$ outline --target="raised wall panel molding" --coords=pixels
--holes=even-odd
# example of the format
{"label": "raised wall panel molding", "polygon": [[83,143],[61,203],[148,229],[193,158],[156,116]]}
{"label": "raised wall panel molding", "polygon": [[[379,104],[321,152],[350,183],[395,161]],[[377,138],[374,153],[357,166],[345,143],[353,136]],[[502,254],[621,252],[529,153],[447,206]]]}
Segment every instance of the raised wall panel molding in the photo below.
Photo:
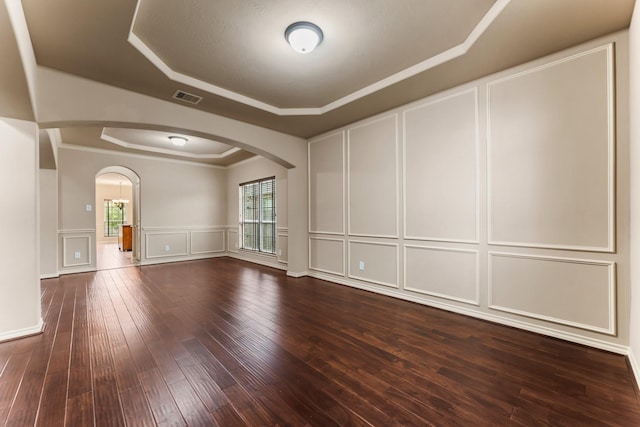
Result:
{"label": "raised wall panel molding", "polygon": [[[615,79],[613,42],[507,76],[487,83],[487,155],[488,243],[494,245],[613,253],[615,249],[615,127]],[[520,88],[509,87],[500,92],[501,97],[518,97],[519,102],[498,104],[506,116],[497,118],[498,112],[492,110],[492,103],[501,85],[513,85],[521,79],[523,83]],[[528,152],[521,150],[527,140],[514,136],[507,142],[508,135],[518,135],[521,128],[533,128],[540,133]],[[545,175],[533,176],[523,165],[528,165],[537,158],[545,158]],[[514,110],[514,105],[524,105],[530,98],[536,111],[545,111],[541,118]],[[520,182],[535,188],[536,201],[518,200],[528,194],[527,189],[515,188]],[[564,117],[561,124],[555,122],[554,109],[570,118],[569,124]],[[496,164],[491,158],[502,155],[500,176],[496,177]],[[581,100],[583,96],[602,97],[602,103]],[[585,164],[558,163],[565,158],[569,162],[584,160]],[[593,183],[606,182],[606,188],[598,189]],[[602,133],[602,141],[588,141]],[[521,146],[511,147],[511,141],[521,141]],[[565,87],[568,92],[567,96],[557,92]],[[500,155],[495,147],[500,137]],[[513,218],[505,217],[507,206]],[[518,153],[526,157],[520,162],[517,158]],[[581,83],[576,76],[584,80],[579,88],[572,88]],[[532,217],[525,225],[522,218]],[[595,200],[599,190],[603,198]],[[500,237],[496,231],[498,226],[502,228]],[[525,126],[519,121],[528,121],[530,126]],[[598,173],[602,174],[602,179],[593,178]],[[536,209],[527,206],[535,202]],[[555,142],[567,141],[563,146]],[[578,172],[571,174],[567,172],[574,169]],[[542,102],[550,108],[541,108]],[[544,126],[535,120],[544,120]],[[498,201],[496,193],[503,194]],[[505,207],[496,209],[497,203]],[[571,103],[570,108],[561,103]],[[563,207],[572,211],[562,212]],[[513,213],[513,207],[521,210]],[[581,68],[571,69],[574,64]],[[506,182],[514,188],[508,189]],[[588,112],[580,111],[591,107]]]}
{"label": "raised wall panel molding", "polygon": [[390,239],[397,240],[397,236],[388,235],[380,234],[363,234],[351,233],[347,236],[354,237],[364,238],[381,239],[385,239],[389,240]]}
{"label": "raised wall panel molding", "polygon": [[[492,309],[609,335],[616,335],[616,263],[612,261],[604,261],[509,253],[489,252],[488,279],[488,306]],[[528,261],[524,264],[510,266],[509,283],[500,283],[508,292],[500,297],[504,301],[496,301],[496,270],[495,261],[499,258],[503,258]],[[586,316],[600,317],[601,324],[594,322],[588,323]],[[509,305],[507,300],[516,290],[519,301],[515,300]],[[606,279],[606,283],[595,283],[598,274]],[[537,266],[526,269],[525,264],[537,263]],[[528,281],[535,281],[533,285],[523,290]],[[589,296],[591,301],[580,300]],[[543,263],[546,263],[547,272],[544,271]],[[563,316],[553,311],[563,311]],[[593,283],[589,283],[587,279],[592,279]]]}
{"label": "raised wall panel molding", "polygon": [[[400,278],[400,262],[399,245],[396,243],[376,242],[359,240],[350,240],[348,243],[348,256],[349,260],[348,277],[352,279],[362,280],[367,282],[394,288],[399,288]],[[355,258],[353,254],[353,247],[358,245],[377,247],[384,247],[393,248],[395,254],[394,261],[395,263],[394,276],[392,281],[378,279],[361,274],[357,274],[352,271],[352,266],[354,261],[359,263],[360,258]],[[380,256],[379,259],[373,261],[364,259],[365,265],[364,271],[368,271],[374,268],[384,268],[383,261],[389,258]],[[361,258],[369,258],[374,255],[368,255]],[[354,271],[360,271],[358,268]]]}
{"label": "raised wall panel molding", "polygon": [[[403,222],[403,235],[405,239],[461,243],[478,243],[480,227],[480,145],[478,85],[445,95],[428,98],[426,102],[414,105],[402,112],[403,138],[402,142]],[[420,159],[420,165],[407,166],[416,159]],[[411,131],[417,127],[420,131],[418,137]],[[415,228],[409,231],[408,224]],[[414,230],[420,226],[423,230]],[[413,185],[418,187],[409,189]]]}
{"label": "raised wall panel molding", "polygon": [[[345,149],[346,131],[340,131],[309,141],[307,159],[308,165],[308,219],[309,233],[325,234],[332,235],[344,235],[345,231],[345,213],[347,204],[346,195],[346,162]],[[331,209],[321,209],[311,205],[315,195],[314,188],[313,164],[312,153],[314,144],[326,144],[327,140],[340,137],[340,170],[341,176],[340,193],[340,201],[343,205],[338,209],[340,216],[340,225],[338,229],[332,230],[325,228],[316,228],[314,226],[317,221],[313,214],[318,215],[321,213],[332,212],[336,212],[336,207],[332,205]]]}
{"label": "raised wall panel molding", "polygon": [[177,231],[189,231],[193,230],[198,231],[213,231],[224,230],[230,227],[228,226],[165,226],[163,227],[142,227],[141,230],[149,232],[161,232],[168,231],[172,232]]}
{"label": "raised wall panel molding", "polygon": [[[365,121],[347,130],[347,202],[347,234],[354,236],[376,235],[382,237],[399,238],[400,207],[399,203],[400,195],[399,134],[398,113],[393,113]],[[354,133],[369,127],[379,125],[385,122],[391,122],[394,131],[387,130],[393,137],[393,156],[373,159],[379,163],[369,167],[370,176],[378,178],[378,182],[363,182],[361,188],[353,189],[354,179],[352,177],[352,164],[364,165],[366,160],[361,157],[379,155],[379,147],[375,147],[372,141],[367,141],[366,147],[357,154],[353,152],[354,140]],[[387,213],[388,218],[381,218],[373,224],[367,224],[354,226],[354,218],[362,219],[371,217],[370,213],[375,212],[379,217],[384,213],[384,209],[393,209],[392,214]],[[380,193],[389,179],[379,179],[384,163],[393,165],[393,173],[388,174],[395,181],[387,186],[388,192],[393,194]],[[388,228],[391,232],[382,232],[368,231],[374,228],[379,228],[384,221],[383,227]],[[355,205],[359,202],[367,203],[366,207],[359,208]],[[380,133],[380,129],[374,132],[377,137]],[[383,145],[387,141],[381,141]],[[392,226],[388,223],[392,221]]]}
{"label": "raised wall panel molding", "polygon": [[[186,231],[167,231],[163,232],[145,232],[146,259],[163,258],[167,258],[181,256],[188,256],[189,240],[189,233]],[[176,243],[182,246],[182,250],[178,251],[175,251],[170,247],[175,247]],[[164,251],[164,245],[169,244],[170,248],[170,251]],[[181,236],[183,239],[173,239],[177,236]],[[155,245],[161,246],[156,249]],[[160,240],[163,236],[166,239]],[[164,242],[170,241],[171,243],[166,243]],[[168,237],[171,240],[167,240]]]}
{"label": "raised wall panel molding", "polygon": [[[427,246],[414,245],[404,244],[404,274],[403,289],[428,295],[474,305],[479,306],[480,283],[479,268],[479,251],[462,249]],[[418,287],[409,283],[408,276],[409,278],[408,250],[429,251],[444,254],[449,253],[453,255],[473,255],[473,294],[466,297],[453,295],[448,293],[444,289],[436,290],[431,290],[427,287]],[[462,267],[462,261],[459,257],[455,262],[457,266],[451,266],[450,270],[442,272],[445,276],[439,279],[446,282],[444,287],[448,288],[463,283],[464,278],[459,276],[454,276],[454,274],[460,274]],[[437,269],[441,262],[436,262],[436,265],[429,264],[428,270],[435,274]],[[427,284],[430,280],[428,273],[418,274]],[[450,277],[445,277],[448,273]]]}
{"label": "raised wall panel molding", "polygon": [[284,264],[288,264],[288,228],[286,232],[277,232],[277,262]]}
{"label": "raised wall panel molding", "polygon": [[[73,267],[90,266],[92,263],[92,251],[93,247],[92,242],[92,234],[80,235],[85,233],[75,231],[72,233],[62,233],[65,234],[74,234],[72,235],[62,235],[62,265],[64,268]],[[76,251],[81,252],[81,257],[76,261],[75,257],[73,256]],[[80,242],[84,241],[84,244],[80,243],[75,245],[70,244],[74,241]],[[77,251],[79,250],[81,245],[83,250]]]}
{"label": "raised wall panel molding", "polygon": [[232,253],[236,253],[237,254],[239,250],[238,246],[239,244],[239,237],[238,239],[239,233],[237,227],[236,228],[227,230],[227,240],[228,244],[227,251]]}
{"label": "raised wall panel molding", "polygon": [[[340,276],[344,276],[345,272],[345,259],[346,255],[345,250],[345,246],[346,244],[344,239],[330,238],[314,236],[309,236],[309,270],[313,270],[327,273]],[[340,248],[341,252],[340,256],[341,260],[341,265],[340,270],[332,270],[328,268],[322,268],[322,266],[314,265],[314,261],[313,258],[315,254],[313,250],[314,249],[313,244],[314,241],[323,242],[327,242],[340,243]]]}
{"label": "raised wall panel molding", "polygon": [[60,229],[59,231],[58,229],[58,234],[91,234],[96,232],[96,230],[94,229]]}
{"label": "raised wall panel molding", "polygon": [[[203,254],[224,252],[226,251],[225,238],[226,234],[224,229],[220,229],[216,230],[210,230],[190,231],[190,254]],[[199,239],[205,236],[210,236],[207,242],[199,242]],[[195,248],[198,243],[205,245],[203,248]],[[217,242],[214,236],[219,236],[220,241]],[[216,245],[217,243],[222,243],[220,244]]]}

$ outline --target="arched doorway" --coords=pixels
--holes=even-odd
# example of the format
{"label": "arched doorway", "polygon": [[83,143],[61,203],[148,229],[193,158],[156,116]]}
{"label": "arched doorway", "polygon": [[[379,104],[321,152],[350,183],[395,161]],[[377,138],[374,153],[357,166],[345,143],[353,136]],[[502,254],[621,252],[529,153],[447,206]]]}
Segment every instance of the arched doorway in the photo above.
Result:
{"label": "arched doorway", "polygon": [[96,206],[96,265],[98,270],[131,266],[139,264],[141,251],[140,232],[140,180],[137,174],[130,169],[119,166],[111,166],[103,169],[96,174],[95,182]]}

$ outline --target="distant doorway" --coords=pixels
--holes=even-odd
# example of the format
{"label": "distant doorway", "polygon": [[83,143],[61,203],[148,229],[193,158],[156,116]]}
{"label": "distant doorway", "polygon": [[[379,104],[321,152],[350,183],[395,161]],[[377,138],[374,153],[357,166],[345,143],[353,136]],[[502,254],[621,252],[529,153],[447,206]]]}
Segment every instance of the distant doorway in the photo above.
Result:
{"label": "distant doorway", "polygon": [[96,269],[103,270],[138,265],[140,261],[139,256],[140,252],[139,231],[139,179],[133,171],[122,167],[112,167],[104,169],[97,174],[95,179],[96,211]]}

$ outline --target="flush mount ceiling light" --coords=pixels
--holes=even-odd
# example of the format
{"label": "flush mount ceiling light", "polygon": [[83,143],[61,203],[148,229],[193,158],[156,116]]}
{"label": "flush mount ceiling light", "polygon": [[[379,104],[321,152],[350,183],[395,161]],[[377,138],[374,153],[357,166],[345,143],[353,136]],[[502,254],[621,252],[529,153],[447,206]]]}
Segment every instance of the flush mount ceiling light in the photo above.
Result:
{"label": "flush mount ceiling light", "polygon": [[172,144],[176,146],[181,146],[185,145],[188,140],[187,138],[179,136],[170,136],[168,137]]}
{"label": "flush mount ceiling light", "polygon": [[285,38],[287,41],[295,51],[304,54],[310,53],[323,41],[323,31],[316,25],[309,22],[297,22],[288,26],[285,32]]}

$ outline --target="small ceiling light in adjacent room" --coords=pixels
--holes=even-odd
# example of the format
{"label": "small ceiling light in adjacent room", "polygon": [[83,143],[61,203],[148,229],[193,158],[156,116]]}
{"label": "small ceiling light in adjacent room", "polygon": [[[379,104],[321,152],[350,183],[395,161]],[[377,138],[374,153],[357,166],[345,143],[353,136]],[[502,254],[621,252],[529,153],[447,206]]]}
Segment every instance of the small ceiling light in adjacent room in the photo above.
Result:
{"label": "small ceiling light in adjacent room", "polygon": [[167,137],[169,138],[173,145],[178,146],[184,146],[188,140],[187,138],[179,136],[171,136]]}
{"label": "small ceiling light in adjacent room", "polygon": [[310,53],[323,41],[323,31],[316,25],[309,22],[297,22],[290,25],[285,31],[285,38],[287,41],[295,51],[304,54]]}

